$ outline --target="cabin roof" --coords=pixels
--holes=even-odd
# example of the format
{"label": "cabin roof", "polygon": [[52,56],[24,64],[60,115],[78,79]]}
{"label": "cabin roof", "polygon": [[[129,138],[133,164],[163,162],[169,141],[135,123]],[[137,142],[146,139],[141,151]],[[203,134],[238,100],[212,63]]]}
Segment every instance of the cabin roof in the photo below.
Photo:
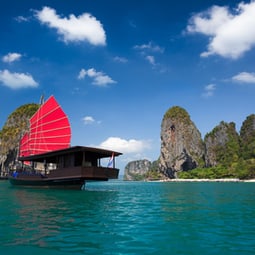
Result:
{"label": "cabin roof", "polygon": [[114,153],[114,156],[118,156],[123,154],[122,153],[110,150],[103,149],[91,147],[79,146],[74,146],[65,149],[57,150],[44,153],[35,155],[20,157],[19,158],[20,161],[27,161],[42,162],[45,160],[50,161],[55,158],[61,156],[66,156],[72,154],[80,153],[83,152],[93,154],[97,159],[111,157]]}

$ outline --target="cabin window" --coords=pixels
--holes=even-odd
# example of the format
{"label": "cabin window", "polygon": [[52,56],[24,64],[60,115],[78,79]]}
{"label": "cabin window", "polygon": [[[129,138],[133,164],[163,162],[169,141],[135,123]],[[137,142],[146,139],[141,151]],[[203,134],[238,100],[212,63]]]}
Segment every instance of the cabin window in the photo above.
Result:
{"label": "cabin window", "polygon": [[77,166],[82,166],[83,164],[83,153],[75,153],[75,160],[74,165]]}
{"label": "cabin window", "polygon": [[65,168],[74,166],[74,156],[73,154],[69,154],[69,155],[60,156],[59,159],[59,168]]}

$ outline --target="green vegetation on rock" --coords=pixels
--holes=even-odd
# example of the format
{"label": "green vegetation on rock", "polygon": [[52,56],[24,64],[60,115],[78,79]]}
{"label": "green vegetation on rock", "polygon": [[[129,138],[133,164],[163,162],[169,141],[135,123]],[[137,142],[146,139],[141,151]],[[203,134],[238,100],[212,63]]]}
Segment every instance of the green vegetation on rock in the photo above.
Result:
{"label": "green vegetation on rock", "polygon": [[251,114],[251,115],[247,117],[245,121],[244,121],[240,131],[240,139],[241,153],[243,158],[245,159],[254,158],[255,156],[255,114]]}
{"label": "green vegetation on rock", "polygon": [[204,168],[197,168],[189,171],[181,172],[178,173],[178,178],[185,179],[210,179],[231,178],[237,178],[242,180],[247,179],[251,179],[255,178],[255,159],[243,160],[242,159],[237,162],[232,163],[231,165],[227,167],[220,164],[220,165],[214,167]]}
{"label": "green vegetation on rock", "polygon": [[[239,160],[240,148],[239,136],[237,132],[236,133],[235,123],[231,122],[232,123],[227,123],[222,121],[218,126],[213,129],[210,133],[206,134],[205,139],[207,146],[212,152],[214,155],[215,153],[215,159],[217,163],[227,167],[233,162],[235,162]],[[209,138],[211,141],[211,143],[209,143]]]}
{"label": "green vegetation on rock", "polygon": [[186,110],[178,106],[173,106],[175,107],[171,107],[165,114],[163,119],[172,118],[176,119],[180,119],[184,121],[185,120],[189,122],[190,122],[190,117]]}
{"label": "green vegetation on rock", "polygon": [[6,157],[7,159],[5,163],[5,165],[7,165],[15,159],[16,157],[19,145],[19,142],[23,134],[28,130],[29,126],[29,120],[39,107],[39,104],[35,104],[31,103],[33,104],[27,104],[22,106],[18,108],[12,113],[9,116],[1,131],[0,132],[0,143],[1,141],[0,150],[0,155]]}
{"label": "green vegetation on rock", "polygon": [[178,178],[185,178],[190,179],[197,178],[195,179],[204,178],[212,179],[219,178],[229,178],[250,179],[255,178],[255,116],[253,113],[244,121],[241,128],[240,137],[236,131],[234,122],[229,123],[223,122],[223,121],[208,134],[206,134],[205,139],[207,146],[211,151],[210,153],[215,155],[215,160],[217,164],[214,166],[203,168],[197,168],[193,170],[178,173]]}
{"label": "green vegetation on rock", "polygon": [[149,180],[156,180],[164,178],[163,174],[158,171],[159,165],[159,159],[157,160],[152,162],[151,166],[149,170],[145,176],[146,179]]}

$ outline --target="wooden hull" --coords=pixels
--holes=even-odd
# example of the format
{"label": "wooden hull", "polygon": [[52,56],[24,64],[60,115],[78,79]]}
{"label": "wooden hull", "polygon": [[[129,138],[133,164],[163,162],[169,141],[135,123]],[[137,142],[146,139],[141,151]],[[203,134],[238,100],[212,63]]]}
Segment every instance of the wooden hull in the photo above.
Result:
{"label": "wooden hull", "polygon": [[117,179],[119,170],[114,168],[92,167],[75,167],[71,168],[67,168],[52,170],[48,175],[32,174],[19,173],[15,176],[9,176],[9,181],[12,185],[21,186],[41,187],[54,188],[64,188],[71,189],[75,188],[77,189],[81,189],[87,180],[100,181],[106,181],[109,179]]}
{"label": "wooden hull", "polygon": [[30,178],[21,177],[17,178],[13,177],[9,177],[9,182],[13,185],[17,186],[34,187],[56,188],[75,189],[81,189],[84,184],[85,184],[85,180],[82,178],[69,178],[57,179],[40,178],[42,179],[34,178],[30,177]]}

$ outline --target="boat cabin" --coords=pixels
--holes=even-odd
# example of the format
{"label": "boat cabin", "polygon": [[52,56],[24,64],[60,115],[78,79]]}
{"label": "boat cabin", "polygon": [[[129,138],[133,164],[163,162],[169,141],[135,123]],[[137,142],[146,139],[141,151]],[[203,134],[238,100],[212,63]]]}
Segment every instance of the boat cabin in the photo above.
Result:
{"label": "boat cabin", "polygon": [[[117,179],[119,171],[115,166],[115,157],[123,154],[118,152],[113,151],[90,147],[78,146],[74,146],[66,149],[58,150],[45,153],[41,154],[33,155],[29,156],[19,157],[19,161],[21,161],[24,169],[25,164],[22,163],[29,162],[34,171],[36,169],[36,165],[39,163],[44,169],[40,168],[48,178],[79,177],[85,180],[100,180]],[[109,158],[109,162],[112,159],[111,166],[102,166],[101,161],[104,158]]]}

